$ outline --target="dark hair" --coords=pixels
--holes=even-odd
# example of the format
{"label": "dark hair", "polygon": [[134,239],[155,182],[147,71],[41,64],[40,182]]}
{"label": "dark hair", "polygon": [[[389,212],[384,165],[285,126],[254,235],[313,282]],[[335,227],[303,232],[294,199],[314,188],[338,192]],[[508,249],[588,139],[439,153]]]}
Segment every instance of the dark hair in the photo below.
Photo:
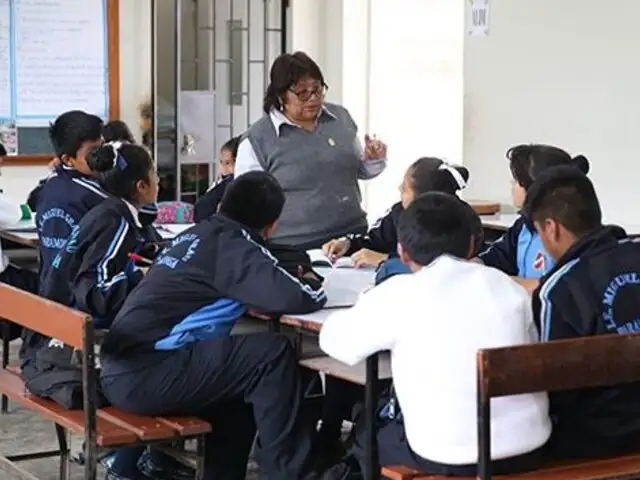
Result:
{"label": "dark hair", "polygon": [[107,123],[103,128],[103,135],[105,142],[112,142],[119,141],[131,143],[136,143],[131,131],[125,122],[119,120],[115,120]]}
{"label": "dark hair", "polygon": [[445,254],[464,259],[468,258],[473,233],[469,210],[463,201],[452,195],[439,192],[430,192],[420,196],[412,202],[410,206],[401,213],[398,228],[398,240],[403,249],[413,261],[425,267],[438,257]]}
{"label": "dark hair", "polygon": [[150,182],[149,174],[154,168],[154,163],[147,149],[142,146],[120,142],[111,142],[92,150],[88,158],[88,165],[95,174],[96,178],[107,192],[117,197],[134,203],[137,190],[136,185],[138,181]]}
{"label": "dark hair", "polygon": [[4,157],[7,156],[8,153],[6,149],[3,144],[0,143],[0,157]]}
{"label": "dark hair", "polygon": [[[469,172],[466,168],[461,166],[451,165],[436,157],[422,157],[415,161],[409,168],[412,188],[416,196],[432,191],[454,194],[466,187],[466,184],[469,178]],[[455,173],[459,174],[458,179]]]}
{"label": "dark hair", "polygon": [[262,171],[250,171],[234,179],[227,187],[220,203],[219,213],[248,227],[255,230],[261,230],[275,222],[281,214],[285,201],[284,190],[272,175]]}
{"label": "dark hair", "polygon": [[276,58],[271,67],[270,74],[270,82],[266,90],[263,105],[264,112],[268,114],[272,109],[281,110],[283,107],[281,103],[280,98],[285,95],[287,91],[301,79],[307,77],[319,81],[322,85],[326,87],[323,75],[320,68],[317,63],[313,60],[304,52],[298,51],[292,54],[288,53],[282,54]]}
{"label": "dark hair", "polygon": [[549,168],[564,165],[572,165],[577,168],[585,174],[589,173],[589,161],[585,156],[581,155],[572,158],[566,151],[554,146],[539,144],[521,144],[510,148],[505,154],[510,163],[510,169],[514,180],[526,190],[528,190],[538,176],[544,171]]}
{"label": "dark hair", "polygon": [[534,222],[540,222],[550,218],[555,220],[576,236],[580,237],[602,226],[602,211],[593,184],[587,176],[576,167],[568,166],[562,166],[546,170],[536,180],[527,192],[524,208],[525,215]]}
{"label": "dark hair", "polygon": [[226,142],[225,142],[221,148],[221,150],[226,150],[230,151],[235,162],[235,160],[237,156],[237,153],[238,149],[241,138],[241,136],[235,136],[230,139]]}
{"label": "dark hair", "polygon": [[61,159],[64,156],[75,158],[77,153],[85,142],[100,140],[102,136],[103,122],[100,118],[82,111],[75,110],[66,112],[59,116],[49,127],[49,136],[56,156]]}
{"label": "dark hair", "polygon": [[473,208],[469,203],[462,201],[463,204],[467,213],[469,219],[471,230],[472,235],[474,240],[474,244],[473,251],[471,256],[474,257],[481,252],[484,248],[484,230],[481,219],[479,215]]}

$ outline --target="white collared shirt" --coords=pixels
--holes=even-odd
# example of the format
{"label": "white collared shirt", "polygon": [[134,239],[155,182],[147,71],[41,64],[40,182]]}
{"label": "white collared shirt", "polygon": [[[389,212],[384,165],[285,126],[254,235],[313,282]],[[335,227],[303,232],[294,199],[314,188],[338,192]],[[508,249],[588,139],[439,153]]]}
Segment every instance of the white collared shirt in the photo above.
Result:
{"label": "white collared shirt", "polygon": [[[234,173],[236,177],[250,171],[259,171],[263,169],[248,138],[244,138],[240,143],[238,149]],[[387,161],[386,157],[381,159],[361,161],[357,177],[361,180],[366,180],[374,178],[381,174],[386,167]],[[280,135],[280,127],[284,124],[290,125],[299,128],[303,128],[291,121],[281,112],[275,109],[270,112],[269,116],[277,135]],[[355,154],[358,158],[362,159],[364,155],[364,147],[356,135],[353,146]],[[336,117],[327,106],[323,106],[320,115],[327,115],[335,119]]]}
{"label": "white collared shirt", "polygon": [[[537,342],[538,336],[533,320],[530,300],[525,290],[500,271],[479,264],[443,256],[415,274],[397,275],[362,295],[354,307],[334,313],[325,321],[320,336],[320,347],[330,356],[351,365],[361,362],[373,352],[391,350],[393,379],[405,426],[407,439],[413,451],[427,460],[452,465],[476,464],[478,457],[476,430],[476,352],[481,349]],[[495,460],[527,453],[543,445],[549,437],[551,430],[546,392],[492,399],[492,455]]]}

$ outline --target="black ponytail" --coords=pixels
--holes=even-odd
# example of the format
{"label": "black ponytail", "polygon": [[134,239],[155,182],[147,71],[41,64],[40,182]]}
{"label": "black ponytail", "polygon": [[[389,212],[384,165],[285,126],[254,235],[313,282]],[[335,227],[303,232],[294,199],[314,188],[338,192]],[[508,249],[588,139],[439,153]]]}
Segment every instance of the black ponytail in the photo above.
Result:
{"label": "black ponytail", "polygon": [[465,188],[469,178],[469,171],[465,167],[449,164],[438,158],[434,157],[422,157],[413,163],[409,168],[412,181],[412,188],[416,196],[429,192],[434,191],[446,193],[453,195]]}
{"label": "black ponytail", "polygon": [[134,203],[137,190],[136,185],[138,181],[150,182],[149,173],[154,168],[153,161],[148,151],[145,147],[122,142],[109,142],[91,151],[87,159],[88,165],[101,185],[110,194]]}
{"label": "black ponytail", "polygon": [[586,175],[589,170],[589,162],[585,156],[581,155],[572,158],[565,150],[554,146],[541,144],[521,144],[510,148],[507,152],[506,156],[510,163],[510,167],[514,180],[526,190],[531,186],[540,173],[549,168],[566,165],[572,165],[576,167]]}

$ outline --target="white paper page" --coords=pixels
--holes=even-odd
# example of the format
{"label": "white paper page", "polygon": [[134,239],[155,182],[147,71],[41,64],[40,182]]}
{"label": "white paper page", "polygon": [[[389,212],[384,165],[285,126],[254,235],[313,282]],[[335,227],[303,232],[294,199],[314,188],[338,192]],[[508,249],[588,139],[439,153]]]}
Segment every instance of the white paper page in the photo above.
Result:
{"label": "white paper page", "polygon": [[11,117],[11,78],[12,74],[10,56],[10,26],[9,22],[10,14],[9,0],[0,0],[0,119],[7,119]]}
{"label": "white paper page", "polygon": [[67,110],[82,110],[102,116],[107,115],[107,62],[105,8],[103,0],[14,0],[15,56],[17,99],[16,114],[30,124],[47,125],[50,120]]}
{"label": "white paper page", "polygon": [[[307,253],[311,260],[312,265],[316,266],[325,266],[329,267],[333,265],[330,260],[324,253],[321,249],[315,249],[307,251]],[[354,266],[352,261],[350,257],[340,257],[335,263],[335,268],[353,268]]]}
{"label": "white paper page", "polygon": [[2,230],[9,231],[19,231],[28,232],[36,230],[35,219],[27,220],[20,221],[12,225],[9,225]]}
{"label": "white paper page", "polygon": [[373,286],[375,277],[375,269],[344,269],[316,268],[317,272],[325,278],[324,288],[327,295],[327,303],[324,308],[350,307],[355,304],[360,294]]}

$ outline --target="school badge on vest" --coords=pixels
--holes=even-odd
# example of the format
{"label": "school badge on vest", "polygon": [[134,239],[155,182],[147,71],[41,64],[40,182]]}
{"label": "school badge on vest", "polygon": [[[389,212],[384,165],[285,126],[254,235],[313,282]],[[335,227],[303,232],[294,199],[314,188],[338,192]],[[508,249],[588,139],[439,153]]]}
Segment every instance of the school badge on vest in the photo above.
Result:
{"label": "school badge on vest", "polygon": [[542,251],[538,251],[535,257],[532,265],[534,270],[540,272],[540,271],[544,271],[546,266],[546,258],[543,252]]}

